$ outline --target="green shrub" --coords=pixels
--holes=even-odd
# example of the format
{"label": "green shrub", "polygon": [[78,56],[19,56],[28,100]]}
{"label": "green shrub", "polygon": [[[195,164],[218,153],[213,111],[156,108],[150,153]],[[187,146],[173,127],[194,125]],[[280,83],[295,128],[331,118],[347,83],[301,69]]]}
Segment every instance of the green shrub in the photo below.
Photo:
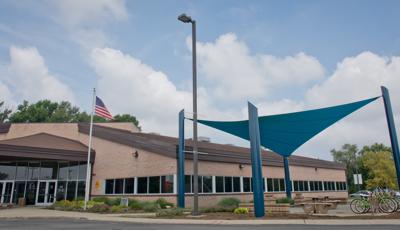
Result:
{"label": "green shrub", "polygon": [[111,206],[115,206],[120,205],[121,200],[122,199],[118,197],[116,198],[111,198],[102,196],[100,197],[96,197],[92,199],[94,201],[99,203],[103,203],[108,205]]}
{"label": "green shrub", "polygon": [[142,203],[143,211],[148,212],[156,212],[159,208],[160,210],[160,208],[159,204],[155,202],[147,201]]}
{"label": "green shrub", "polygon": [[77,210],[81,210],[83,207],[83,201],[73,201],[63,200],[61,201],[56,201],[51,207],[51,208],[61,210],[68,211]]}
{"label": "green shrub", "polygon": [[164,209],[168,207],[166,206],[173,207],[174,207],[174,204],[165,200],[164,198],[160,198],[156,200],[155,203],[156,203],[161,207],[159,208]]}
{"label": "green shrub", "polygon": [[227,197],[229,198],[225,198],[221,199],[218,203],[218,206],[226,208],[237,208],[239,206],[240,200],[236,198],[231,198]]}
{"label": "green shrub", "polygon": [[240,208],[236,208],[234,211],[234,214],[248,214],[249,212],[248,208],[242,208],[244,207]]}
{"label": "green shrub", "polygon": [[110,206],[116,206],[120,205],[121,199],[122,198],[110,198],[104,203]]}
{"label": "green shrub", "polygon": [[170,209],[159,210],[156,212],[156,216],[161,217],[168,217],[179,216],[183,215],[184,211],[185,210],[177,208],[174,208]]}
{"label": "green shrub", "polygon": [[94,206],[90,208],[89,211],[98,213],[102,213],[109,212],[110,210],[110,206],[106,204],[94,204],[96,205],[92,205]]}
{"label": "green shrub", "polygon": [[129,200],[129,207],[134,210],[142,210],[143,208],[143,203],[139,201],[135,200]]}
{"label": "green shrub", "polygon": [[236,208],[229,207],[213,206],[211,207],[201,209],[201,212],[204,213],[208,213],[225,212],[231,212]]}
{"label": "green shrub", "polygon": [[294,204],[294,200],[290,198],[284,197],[286,198],[282,198],[276,199],[276,204],[289,204],[293,205]]}
{"label": "green shrub", "polygon": [[111,212],[114,213],[119,213],[125,210],[126,208],[126,207],[118,205],[119,206],[112,206],[111,208]]}

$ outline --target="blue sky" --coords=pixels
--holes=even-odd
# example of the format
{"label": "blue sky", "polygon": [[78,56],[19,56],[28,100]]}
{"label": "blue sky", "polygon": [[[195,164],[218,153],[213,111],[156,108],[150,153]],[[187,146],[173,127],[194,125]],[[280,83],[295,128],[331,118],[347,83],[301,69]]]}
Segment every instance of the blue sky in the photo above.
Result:
{"label": "blue sky", "polygon": [[[199,115],[206,119],[243,119],[246,115],[246,101],[250,100],[258,105],[263,114],[280,113],[333,105],[361,99],[379,94],[379,85],[387,84],[394,97],[400,96],[400,66],[398,57],[400,52],[399,1],[159,1],[106,1],[16,1],[0,0],[0,94],[11,108],[24,99],[34,101],[44,98],[56,100],[70,100],[86,111],[90,106],[90,89],[95,86],[112,113],[131,113],[138,116],[146,132],[156,132],[176,136],[176,115],[180,107],[191,111],[191,51],[189,45],[191,28],[177,20],[177,16],[184,12],[192,16],[197,22],[197,29],[199,65]],[[295,153],[329,159],[329,149],[345,143],[370,144],[373,140],[389,144],[381,104],[377,104],[362,114],[353,116],[329,130],[301,148]],[[200,134],[220,142],[246,145],[246,143],[203,127]],[[394,105],[395,112],[400,110]]]}

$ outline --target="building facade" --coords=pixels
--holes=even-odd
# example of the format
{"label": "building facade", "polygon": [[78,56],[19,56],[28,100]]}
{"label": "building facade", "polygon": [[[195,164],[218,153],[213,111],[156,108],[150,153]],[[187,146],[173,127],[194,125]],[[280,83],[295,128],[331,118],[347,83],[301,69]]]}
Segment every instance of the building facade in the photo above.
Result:
{"label": "building facade", "polygon": [[[25,123],[21,124],[0,124],[0,204],[17,203],[19,198],[25,198],[27,205],[48,205],[57,200],[71,200],[84,198],[88,143],[89,124],[81,123]],[[178,138],[142,133],[131,123],[98,123],[94,125],[91,160],[93,164],[91,176],[91,196],[111,196],[132,197],[142,200],[153,200],[162,197],[175,203],[177,198],[177,152]],[[249,149],[236,146],[211,143],[207,140],[199,142],[199,151],[206,154],[199,154],[199,206],[212,206],[220,199],[226,197],[236,197],[244,201],[252,201],[251,164]],[[290,156],[289,161],[293,192],[302,192],[305,197],[318,197],[347,198],[347,191],[345,167],[337,163],[298,156]],[[263,174],[264,189],[266,193],[271,193],[278,197],[285,196],[284,170],[282,157],[272,152],[262,151]],[[185,168],[186,205],[190,207],[193,192],[192,155],[186,153]],[[186,140],[186,150],[191,151],[192,140]]]}

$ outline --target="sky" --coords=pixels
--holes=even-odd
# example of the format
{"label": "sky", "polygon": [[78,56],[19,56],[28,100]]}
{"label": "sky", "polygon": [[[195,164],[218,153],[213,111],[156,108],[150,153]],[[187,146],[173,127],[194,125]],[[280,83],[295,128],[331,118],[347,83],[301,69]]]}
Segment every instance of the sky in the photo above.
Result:
{"label": "sky", "polygon": [[[138,118],[144,132],[152,132],[177,137],[178,112],[184,108],[188,117],[192,117],[192,77],[191,26],[177,20],[178,15],[185,13],[191,16],[197,23],[198,111],[199,119],[216,120],[236,120],[247,119],[247,101],[252,102],[259,108],[259,115],[266,115],[293,112],[331,106],[360,100],[380,95],[380,85],[389,87],[398,134],[400,125],[400,33],[398,29],[400,1],[347,0],[325,1],[237,1],[151,0],[145,1],[101,0],[20,1],[0,0],[0,100],[13,109],[24,100],[35,102],[42,99],[57,101],[67,100],[89,112],[91,105],[91,92],[94,87],[112,114],[130,113]],[[293,154],[331,160],[330,149],[338,149],[345,143],[356,144],[360,147],[378,142],[390,145],[382,100],[379,99],[330,127],[296,150]],[[199,124],[199,135],[210,137],[213,142],[249,146],[248,142]],[[186,137],[191,138],[191,123],[186,121]]]}

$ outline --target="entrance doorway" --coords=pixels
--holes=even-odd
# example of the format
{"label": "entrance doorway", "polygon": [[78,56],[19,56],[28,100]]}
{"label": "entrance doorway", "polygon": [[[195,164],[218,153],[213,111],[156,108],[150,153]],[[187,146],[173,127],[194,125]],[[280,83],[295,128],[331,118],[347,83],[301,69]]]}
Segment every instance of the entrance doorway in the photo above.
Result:
{"label": "entrance doorway", "polygon": [[54,203],[55,199],[56,189],[57,182],[56,180],[52,180],[40,181],[39,179],[38,183],[36,197],[36,205],[50,205]]}
{"label": "entrance doorway", "polygon": [[1,181],[0,184],[0,195],[1,195],[0,199],[0,203],[5,204],[10,203],[12,202],[12,198],[13,192],[14,182],[12,181]]}

